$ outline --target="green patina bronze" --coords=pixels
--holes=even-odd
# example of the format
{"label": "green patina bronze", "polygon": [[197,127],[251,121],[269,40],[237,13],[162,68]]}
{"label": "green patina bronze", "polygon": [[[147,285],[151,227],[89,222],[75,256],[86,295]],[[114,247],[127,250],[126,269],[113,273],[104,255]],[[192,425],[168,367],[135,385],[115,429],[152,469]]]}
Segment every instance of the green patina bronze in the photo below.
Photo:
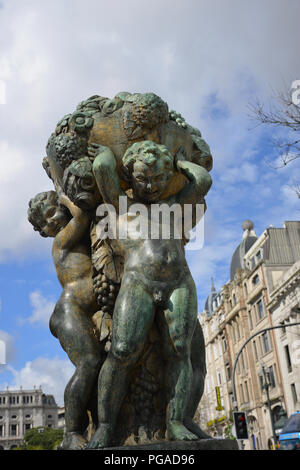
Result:
{"label": "green patina bronze", "polygon": [[[168,105],[153,93],[133,94],[123,92],[110,99],[96,95],[80,103],[74,113],[63,116],[47,143],[47,154],[42,165],[53,182],[55,191],[40,193],[29,202],[28,218],[40,235],[54,237],[52,253],[57,275],[63,290],[50,320],[50,329],[75,366],[75,372],[65,390],[65,408],[66,430],[61,449],[99,448],[176,440],[182,441],[208,438],[192,420],[202,395],[206,371],[204,339],[197,317],[197,301],[196,288],[185,258],[185,238],[133,236],[137,213],[133,214],[137,204],[143,204],[150,222],[151,208],[162,203],[167,207],[205,204],[204,198],[211,186],[212,159],[209,148],[198,130],[189,125],[179,113],[168,110]],[[103,203],[112,208],[107,217],[112,217],[119,231],[126,222],[126,237],[104,237],[98,226],[102,219],[96,208]],[[171,228],[182,226],[182,216],[170,219]],[[88,414],[93,423],[93,431],[87,436]],[[126,211],[120,206],[120,196],[126,203]],[[159,234],[163,227],[158,219]]]}

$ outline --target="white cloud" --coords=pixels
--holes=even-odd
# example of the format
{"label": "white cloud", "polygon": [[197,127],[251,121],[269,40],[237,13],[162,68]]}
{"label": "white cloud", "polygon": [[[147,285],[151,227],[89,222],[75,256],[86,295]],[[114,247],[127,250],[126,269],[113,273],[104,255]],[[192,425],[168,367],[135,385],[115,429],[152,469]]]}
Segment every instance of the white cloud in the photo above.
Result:
{"label": "white cloud", "polygon": [[[150,3],[131,0],[110,3],[103,0],[89,0],[84,4],[80,0],[25,1],[10,0],[3,2],[0,38],[3,52],[0,70],[0,79],[6,80],[7,104],[0,107],[1,142],[0,153],[3,182],[0,187],[0,218],[6,230],[0,233],[0,260],[12,256],[17,257],[49,250],[49,244],[32,230],[26,219],[27,201],[38,192],[53,188],[40,165],[47,140],[56,123],[63,115],[72,111],[81,100],[96,93],[111,97],[121,90],[155,92],[168,102],[171,108],[178,110],[193,125],[200,127],[215,156],[215,170],[222,172],[224,180],[235,182],[240,170],[246,182],[253,183],[256,176],[256,169],[245,153],[255,145],[260,133],[249,133],[246,105],[255,93],[265,98],[270,86],[281,87],[283,77],[291,82],[298,77],[298,45],[300,41],[300,32],[298,26],[298,0],[273,0],[271,10],[269,1],[255,0],[250,3],[233,0],[190,0],[184,3],[178,0],[154,0]],[[218,120],[206,110],[208,96],[216,96],[218,108],[227,109],[228,117]],[[241,144],[244,148],[243,156],[237,155]]]}
{"label": "white cloud", "polygon": [[53,312],[55,306],[55,302],[44,297],[41,292],[37,290],[30,293],[29,298],[30,296],[30,302],[33,309],[32,314],[27,320],[31,323],[39,323],[44,325],[48,325],[50,317]]}
{"label": "white cloud", "polygon": [[39,357],[31,361],[28,361],[22,369],[17,370],[10,366],[7,366],[13,377],[10,382],[2,383],[0,386],[0,390],[8,386],[13,389],[22,387],[24,389],[31,389],[41,386],[42,390],[46,393],[54,395],[58,405],[63,405],[63,396],[65,387],[73,374],[75,369],[71,362],[67,359],[60,359],[57,357],[51,359]]}
{"label": "white cloud", "polygon": [[[8,364],[14,359],[15,353],[15,342],[13,338],[10,334],[3,330],[0,330],[0,340],[1,344],[0,359],[0,363],[3,368],[3,365]],[[7,367],[6,365],[5,368]]]}

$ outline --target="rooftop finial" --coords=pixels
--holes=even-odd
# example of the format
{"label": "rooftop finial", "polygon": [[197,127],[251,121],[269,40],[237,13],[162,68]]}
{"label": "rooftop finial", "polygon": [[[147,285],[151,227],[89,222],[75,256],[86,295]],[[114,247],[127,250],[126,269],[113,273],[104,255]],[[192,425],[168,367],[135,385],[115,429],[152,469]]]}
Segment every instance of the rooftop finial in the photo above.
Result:
{"label": "rooftop finial", "polygon": [[242,224],[242,228],[244,231],[249,230],[253,230],[254,226],[254,224],[251,220],[247,219],[245,220],[244,220]]}
{"label": "rooftop finial", "polygon": [[249,236],[253,236],[256,237],[256,234],[254,230],[254,224],[251,220],[247,219],[242,222],[242,228],[244,232],[243,235],[243,239],[244,239]]}

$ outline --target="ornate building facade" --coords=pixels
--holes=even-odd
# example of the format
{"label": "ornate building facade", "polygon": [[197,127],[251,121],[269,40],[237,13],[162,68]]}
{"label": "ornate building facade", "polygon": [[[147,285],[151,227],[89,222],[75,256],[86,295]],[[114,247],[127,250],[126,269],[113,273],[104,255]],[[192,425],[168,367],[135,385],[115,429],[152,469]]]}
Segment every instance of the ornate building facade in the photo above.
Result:
{"label": "ornate building facade", "polygon": [[30,390],[11,390],[7,388],[5,391],[0,391],[0,450],[9,450],[14,448],[21,444],[26,431],[34,427],[50,427],[57,428],[58,422],[58,407],[53,396],[44,394],[41,388]]}
{"label": "ornate building facade", "polygon": [[[300,325],[288,327],[288,323],[300,322],[299,264],[300,256],[300,222],[286,222],[283,228],[269,227],[257,238],[252,221],[245,221],[242,226],[244,231],[243,238],[232,256],[229,281],[217,292],[212,282],[211,292],[207,299],[204,311],[198,316],[203,329],[206,345],[207,375],[204,394],[200,404],[201,426],[205,423],[207,431],[213,435],[225,436],[232,431],[232,412],[236,409],[246,412],[248,425],[249,439],[244,441],[244,447],[250,449],[265,449],[272,448],[280,432],[278,424],[284,413],[288,416],[294,411],[300,410]],[[273,329],[273,326],[286,326],[287,327]],[[235,365],[235,359],[239,353],[239,357]]]}

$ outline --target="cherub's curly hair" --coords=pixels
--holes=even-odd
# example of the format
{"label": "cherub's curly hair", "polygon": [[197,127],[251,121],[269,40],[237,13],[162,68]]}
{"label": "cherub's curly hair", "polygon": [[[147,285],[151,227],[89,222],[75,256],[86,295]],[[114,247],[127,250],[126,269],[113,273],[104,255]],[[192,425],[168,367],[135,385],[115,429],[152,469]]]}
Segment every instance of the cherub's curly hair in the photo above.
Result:
{"label": "cherub's curly hair", "polygon": [[[39,232],[41,236],[45,237],[48,236],[44,234],[42,228],[45,222],[44,217],[43,219],[41,208],[45,205],[51,204],[57,206],[59,206],[57,193],[54,191],[49,191],[45,192],[39,193],[29,201],[28,216],[28,220],[33,226],[34,230]],[[63,210],[64,206],[61,206]]]}
{"label": "cherub's curly hair", "polygon": [[63,169],[67,167],[75,160],[79,159],[85,154],[87,145],[86,141],[73,131],[67,133],[62,133],[58,135],[53,133],[49,139],[46,147],[47,155],[51,154],[58,162]]}
{"label": "cherub's curly hair", "polygon": [[165,166],[166,170],[173,174],[174,167],[173,164],[173,158],[169,150],[166,146],[150,141],[144,141],[135,143],[128,148],[123,156],[122,160],[123,168],[127,175],[131,174],[133,170],[133,166],[136,161],[141,161],[146,164],[150,166],[154,165],[158,160],[163,162]]}

